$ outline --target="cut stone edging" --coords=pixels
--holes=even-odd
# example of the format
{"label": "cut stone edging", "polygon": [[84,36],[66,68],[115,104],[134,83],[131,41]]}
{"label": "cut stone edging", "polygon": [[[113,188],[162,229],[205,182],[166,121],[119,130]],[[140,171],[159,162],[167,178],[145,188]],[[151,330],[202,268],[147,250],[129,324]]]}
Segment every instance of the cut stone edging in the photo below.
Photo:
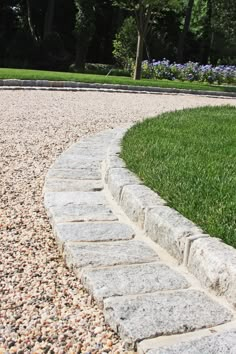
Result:
{"label": "cut stone edging", "polygon": [[184,94],[201,95],[215,97],[221,97],[236,98],[236,92],[203,91],[199,90],[189,89],[165,88],[145,86],[114,84],[85,83],[80,82],[68,81],[61,81],[39,80],[32,80],[10,79],[0,79],[0,89],[37,89],[58,90],[56,89],[65,90],[91,90],[112,91],[116,92],[143,93],[159,93],[180,94]]}
{"label": "cut stone edging", "polygon": [[151,238],[178,260],[179,264],[183,263],[188,269],[200,281],[202,285],[209,289],[214,291],[218,296],[224,296],[231,305],[236,309],[236,250],[232,247],[225,244],[219,239],[206,234],[199,227],[176,211],[168,206],[166,202],[154,192],[142,184],[138,177],[125,168],[124,161],[119,158],[119,154],[121,150],[121,141],[126,131],[121,131],[113,140],[108,151],[104,167],[104,173],[108,188],[115,200],[122,208],[129,218],[145,231],[146,236]]}
{"label": "cut stone edging", "polygon": [[[203,289],[196,280],[184,267],[178,266],[177,262],[147,237],[141,229],[146,230],[149,223],[147,217],[152,210],[154,215],[162,218],[156,230],[156,218],[151,219],[153,227],[148,229],[151,237],[161,229],[161,238],[169,241],[163,243],[170,253],[174,254],[180,263],[190,264],[192,247],[192,242],[210,238],[186,218],[184,226],[181,225],[182,217],[167,206],[164,200],[142,184],[140,180],[125,168],[125,164],[119,157],[120,141],[127,129],[114,129],[83,138],[61,154],[48,171],[44,187],[44,204],[50,218],[56,240],[67,264],[75,273],[91,296],[103,310],[106,321],[120,336],[126,349],[137,349],[140,354],[159,348],[163,338],[167,336],[174,344],[176,338],[183,336],[190,331],[194,340],[204,327],[216,332],[236,329],[235,312],[226,302],[224,298],[217,298]],[[166,218],[174,216],[165,226]],[[231,333],[225,332],[230,342]],[[230,348],[235,345],[234,336]],[[154,346],[150,341],[156,337]],[[127,215],[135,222],[129,222]],[[228,354],[225,348],[222,353]],[[136,228],[135,223],[141,226]],[[126,216],[122,208],[126,211]]]}

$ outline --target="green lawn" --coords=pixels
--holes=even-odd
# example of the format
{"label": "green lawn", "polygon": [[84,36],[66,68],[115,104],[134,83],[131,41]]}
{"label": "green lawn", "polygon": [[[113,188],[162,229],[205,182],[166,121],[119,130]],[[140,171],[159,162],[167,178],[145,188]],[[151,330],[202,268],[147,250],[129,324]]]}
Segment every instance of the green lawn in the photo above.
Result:
{"label": "green lawn", "polygon": [[87,83],[98,83],[130,85],[143,86],[148,86],[166,88],[188,89],[199,90],[215,91],[226,92],[236,92],[236,86],[212,85],[206,83],[190,82],[173,81],[163,80],[151,80],[145,79],[139,81],[135,81],[128,77],[114,76],[109,76],[89,74],[83,74],[64,72],[38,71],[40,70],[11,69],[0,68],[0,79],[21,79],[28,80],[32,79],[39,80],[71,81],[75,81]]}
{"label": "green lawn", "polygon": [[210,235],[220,237],[228,244],[236,248],[236,121],[236,108],[228,106],[222,107],[208,107],[178,111],[164,114],[156,118],[147,120],[132,127],[124,137],[122,145],[122,155],[129,169],[136,173],[144,182],[148,186],[155,191],[167,201],[169,205],[200,226]]}

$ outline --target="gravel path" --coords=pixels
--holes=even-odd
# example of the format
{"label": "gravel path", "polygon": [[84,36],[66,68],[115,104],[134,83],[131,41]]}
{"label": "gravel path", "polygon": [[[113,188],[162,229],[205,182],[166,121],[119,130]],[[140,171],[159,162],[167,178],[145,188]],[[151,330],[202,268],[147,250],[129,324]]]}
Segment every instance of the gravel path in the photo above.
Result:
{"label": "gravel path", "polygon": [[73,274],[65,266],[56,246],[49,223],[42,204],[42,189],[46,172],[58,154],[82,136],[118,126],[169,110],[209,104],[236,104],[236,99],[220,99],[178,95],[165,95],[123,94],[91,92],[4,91],[0,91],[0,189],[1,193],[0,208],[0,260],[1,284],[0,353],[120,353],[124,353],[121,341],[105,324],[102,313],[89,297]]}

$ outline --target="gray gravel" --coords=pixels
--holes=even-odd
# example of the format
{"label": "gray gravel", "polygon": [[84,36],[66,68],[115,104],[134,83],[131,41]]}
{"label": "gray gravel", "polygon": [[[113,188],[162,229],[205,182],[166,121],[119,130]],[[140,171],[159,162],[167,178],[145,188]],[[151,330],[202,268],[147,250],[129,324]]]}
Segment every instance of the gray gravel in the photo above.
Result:
{"label": "gray gravel", "polygon": [[83,136],[109,128],[120,126],[164,111],[203,105],[226,104],[236,105],[236,99],[221,99],[179,95],[156,95],[116,93],[84,92],[7,91],[0,91],[0,189],[1,193],[0,208],[0,271],[2,275],[0,284],[1,294],[0,353],[110,353],[124,353],[123,344],[106,324],[102,313],[92,301],[75,276],[66,268],[57,248],[42,202],[42,189],[46,172],[57,156],[66,148]]}

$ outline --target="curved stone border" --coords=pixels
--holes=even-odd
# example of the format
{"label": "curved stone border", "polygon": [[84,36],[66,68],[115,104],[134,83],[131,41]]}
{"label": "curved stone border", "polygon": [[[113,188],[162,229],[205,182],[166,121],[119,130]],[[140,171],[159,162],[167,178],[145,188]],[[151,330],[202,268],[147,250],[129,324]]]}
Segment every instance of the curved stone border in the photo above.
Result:
{"label": "curved stone border", "polygon": [[204,91],[188,89],[164,88],[155,87],[135,86],[131,85],[109,84],[89,83],[85,83],[70,81],[60,81],[38,80],[30,80],[8,79],[0,79],[0,89],[25,89],[23,88],[32,89],[63,90],[89,90],[112,91],[116,92],[141,93],[159,93],[178,94],[182,94],[201,95],[220,98],[221,97],[236,98],[236,92],[228,92],[208,91]]}
{"label": "curved stone border", "polygon": [[188,269],[193,274],[198,278],[203,286],[212,290],[219,296],[225,296],[228,301],[236,308],[236,249],[223,243],[220,239],[204,234],[202,230],[192,222],[173,209],[167,206],[167,203],[154,192],[142,184],[142,182],[132,173],[125,168],[123,160],[118,157],[121,150],[121,141],[125,133],[124,131],[117,135],[108,151],[105,166],[105,179],[108,185],[109,190],[116,201],[123,209],[132,221],[136,223],[144,230],[146,235],[157,243],[178,260],[179,263],[183,263]]}
{"label": "curved stone border", "polygon": [[[210,331],[224,333],[220,338],[213,338],[211,332],[207,332],[207,339],[201,338],[196,344],[202,346],[205,353],[208,344],[219,340],[227,347],[233,348],[235,344],[235,311],[222,298],[218,298],[203,289],[192,275],[184,267],[178,266],[176,261],[140,230],[143,229],[152,238],[156,240],[182,263],[188,253],[187,266],[191,259],[190,254],[193,249],[191,242],[210,239],[207,235],[203,235],[195,225],[168,207],[163,199],[143,185],[139,179],[126,169],[123,161],[119,157],[120,141],[127,129],[114,129],[81,139],[60,155],[48,171],[44,188],[44,203],[50,219],[57,242],[68,266],[72,268],[84,286],[102,309],[107,323],[119,334],[127,349],[138,349],[139,353],[147,353],[151,350],[160,354],[162,340],[166,335],[174,344],[179,338],[186,342],[185,336],[187,332],[192,332],[191,338],[196,342],[204,328],[210,328]],[[117,204],[116,200],[127,212],[127,216]],[[192,341],[187,339],[187,349]],[[152,220],[147,218],[153,211]],[[155,337],[155,343],[149,342]],[[129,222],[128,215],[134,222]],[[135,227],[136,222],[141,227]],[[227,354],[226,349],[222,353]],[[186,347],[184,342],[182,348]]]}

